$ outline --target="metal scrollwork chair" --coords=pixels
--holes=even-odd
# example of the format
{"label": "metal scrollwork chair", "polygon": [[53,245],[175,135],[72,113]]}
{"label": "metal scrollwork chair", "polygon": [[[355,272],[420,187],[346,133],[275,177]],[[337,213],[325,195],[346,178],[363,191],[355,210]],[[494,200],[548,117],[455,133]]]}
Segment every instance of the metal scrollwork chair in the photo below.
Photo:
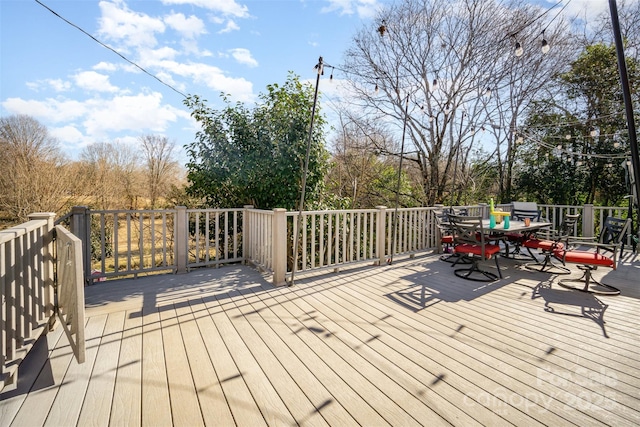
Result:
{"label": "metal scrollwork chair", "polygon": [[[512,202],[511,213],[512,219],[520,221],[527,219],[531,220],[533,222],[539,222],[541,217],[542,213],[535,202]],[[536,260],[535,256],[532,255],[530,251],[528,255],[521,252],[522,244],[531,237],[531,233],[515,232],[510,232],[505,234],[506,239],[510,242],[514,244],[514,248],[510,255],[508,254],[511,258],[523,260]]]}
{"label": "metal scrollwork chair", "polygon": [[[441,211],[435,211],[436,225],[440,234],[440,242],[442,247],[446,254],[441,256],[440,260],[451,263],[466,264],[470,262],[460,259],[460,255],[454,252],[454,232],[449,221],[449,214],[455,214],[455,211],[451,208],[446,208]],[[460,213],[460,215],[466,215],[466,211],[464,214]]]}
{"label": "metal scrollwork chair", "polygon": [[540,239],[533,237],[524,241],[523,245],[534,259],[537,259],[531,250],[538,250],[544,256],[544,260],[541,262],[538,261],[525,264],[526,269],[542,272],[547,272],[553,274],[570,274],[570,269],[566,267],[554,264],[551,257],[556,249],[565,249],[568,239],[574,234],[574,230],[579,218],[580,214],[565,214],[563,221],[557,230],[550,239]]}
{"label": "metal scrollwork chair", "polygon": [[[483,227],[483,220],[481,216],[463,216],[450,214],[448,219],[454,234],[454,253],[459,254],[459,259],[451,266],[453,267],[462,262],[469,261],[471,266],[467,268],[456,269],[454,272],[458,277],[469,280],[487,282],[498,280],[498,277],[502,278],[502,276],[498,262],[498,255],[500,251],[500,247],[496,240],[492,239],[489,235],[490,230]],[[479,268],[479,261],[489,260],[494,257],[498,275]]]}
{"label": "metal scrollwork chair", "polygon": [[570,240],[569,244],[577,244],[580,248],[585,247],[592,250],[574,249],[566,247],[554,250],[554,256],[564,264],[569,263],[577,264],[579,269],[585,273],[578,279],[568,278],[559,281],[559,285],[569,289],[573,289],[595,294],[608,295],[619,295],[620,290],[610,285],[595,280],[591,273],[599,267],[617,268],[618,260],[618,255],[621,251],[631,222],[630,218],[625,220],[609,216],[603,223],[601,232],[597,241],[590,241],[584,238]]}

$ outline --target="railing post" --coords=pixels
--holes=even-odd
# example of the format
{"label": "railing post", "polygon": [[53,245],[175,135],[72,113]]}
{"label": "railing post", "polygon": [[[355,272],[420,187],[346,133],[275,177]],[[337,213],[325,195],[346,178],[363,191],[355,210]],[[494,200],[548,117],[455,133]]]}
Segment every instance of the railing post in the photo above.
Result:
{"label": "railing post", "polygon": [[386,236],[385,232],[386,228],[386,206],[375,206],[378,211],[376,225],[376,253],[378,258],[377,263],[379,265],[384,265],[386,257],[385,242],[386,244]]}
{"label": "railing post", "polygon": [[251,205],[243,205],[242,228],[242,250],[243,264],[247,265],[249,263],[250,259],[253,254],[253,243],[251,235],[252,231],[251,222],[251,215],[250,211],[255,206]]}
{"label": "railing post", "polygon": [[174,255],[176,264],[176,273],[182,273],[187,272],[188,256],[188,225],[186,207],[184,206],[176,206],[176,213]]}
{"label": "railing post", "polygon": [[589,237],[589,238],[594,236],[594,229],[595,225],[594,218],[594,204],[585,204],[583,207],[582,237]]}
{"label": "railing post", "polygon": [[275,208],[274,211],[272,227],[272,251],[273,273],[273,284],[277,286],[285,284],[286,279],[287,259],[287,234],[286,213],[286,209],[280,208]]}
{"label": "railing post", "polygon": [[85,284],[90,283],[89,280],[91,273],[91,235],[90,212],[89,208],[85,206],[74,206],[72,209],[70,222],[71,232],[82,241],[83,273],[84,271]]}
{"label": "railing post", "polygon": [[55,321],[54,312],[54,267],[53,234],[55,213],[49,212],[44,213],[34,213],[27,217],[31,220],[46,220],[47,224],[41,253],[43,262],[42,274],[44,305],[44,316],[49,319],[49,328],[51,329]]}

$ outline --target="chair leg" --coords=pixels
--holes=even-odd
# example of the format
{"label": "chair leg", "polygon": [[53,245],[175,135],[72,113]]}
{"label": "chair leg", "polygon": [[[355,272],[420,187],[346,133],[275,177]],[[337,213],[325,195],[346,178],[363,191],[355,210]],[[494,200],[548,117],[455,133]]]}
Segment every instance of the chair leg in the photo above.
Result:
{"label": "chair leg", "polygon": [[[461,278],[468,280],[483,282],[492,282],[498,280],[498,276],[491,272],[480,269],[478,265],[478,259],[474,257],[468,257],[464,255],[460,258],[465,258],[470,261],[471,265],[469,268],[460,269],[456,269],[454,272],[455,275]],[[498,265],[497,256],[496,257],[496,265],[498,268],[498,273],[502,279],[502,276]],[[481,273],[481,277],[476,274],[473,273]],[[452,267],[456,264],[454,263]]]}
{"label": "chair leg", "polygon": [[450,254],[440,256],[440,260],[446,262],[456,264],[468,264],[471,262],[465,257],[461,257],[461,255],[455,252]]}
{"label": "chair leg", "polygon": [[[550,252],[544,252],[544,258],[543,262],[533,262],[525,264],[524,267],[529,270],[554,274],[562,275],[566,274],[570,274],[570,269],[566,267],[557,265],[552,261]],[[532,256],[534,255],[529,251]]]}
{"label": "chair leg", "polygon": [[[560,280],[558,284],[565,288],[600,295],[618,295],[621,291],[613,286],[599,282],[592,277],[592,271],[597,268],[593,266],[583,265],[579,265],[578,268],[584,271],[583,275],[577,279],[568,278]],[[580,287],[569,283],[584,284],[584,286]],[[602,288],[604,289],[598,289],[598,287]]]}

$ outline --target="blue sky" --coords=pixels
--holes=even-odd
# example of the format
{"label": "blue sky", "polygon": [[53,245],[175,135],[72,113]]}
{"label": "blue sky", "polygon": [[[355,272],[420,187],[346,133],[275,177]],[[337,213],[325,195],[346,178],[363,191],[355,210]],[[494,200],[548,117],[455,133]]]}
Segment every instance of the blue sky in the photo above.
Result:
{"label": "blue sky", "polygon": [[[40,0],[48,7],[185,94],[198,94],[216,107],[221,92],[229,93],[234,101],[252,102],[270,83],[284,83],[290,70],[304,79],[314,80],[313,67],[321,54],[327,63],[339,64],[357,29],[370,22],[379,6],[392,0],[171,0]],[[197,126],[182,103],[182,96],[141,71],[62,20],[34,0],[0,0],[0,115],[29,114],[47,126],[52,135],[58,138],[65,153],[75,159],[83,147],[90,143],[116,141],[135,144],[139,136],[148,134],[163,135],[176,142],[177,149],[193,141]],[[591,12],[607,9],[607,0],[571,0],[574,14],[588,4]],[[333,90],[326,75],[321,89],[330,97]],[[552,5],[557,1],[537,0],[539,4]]]}

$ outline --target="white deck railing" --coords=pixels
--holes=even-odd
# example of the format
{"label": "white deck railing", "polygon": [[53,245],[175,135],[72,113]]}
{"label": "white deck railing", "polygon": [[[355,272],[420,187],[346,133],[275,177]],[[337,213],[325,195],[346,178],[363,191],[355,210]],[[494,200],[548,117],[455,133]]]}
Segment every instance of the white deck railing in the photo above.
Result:
{"label": "white deck railing", "polygon": [[[64,219],[83,245],[73,250],[81,252],[85,284],[111,277],[134,276],[162,271],[182,272],[194,268],[240,262],[251,263],[272,274],[274,285],[283,284],[294,270],[294,237],[298,230],[298,213],[278,209],[263,211],[248,206],[240,209],[188,209],[181,207],[165,210],[126,211],[122,210],[92,211],[84,207],[76,207]],[[305,272],[329,268],[336,270],[344,266],[364,262],[383,264],[396,255],[404,255],[437,248],[439,244],[434,212],[442,207],[399,209],[378,208],[374,209],[302,212],[297,271]],[[46,330],[46,321],[52,317],[54,305],[54,229],[53,214],[34,214],[27,223],[0,232],[0,347],[0,377],[5,381],[17,369],[17,362],[33,342],[39,331]],[[595,236],[599,227],[607,216],[626,217],[627,208],[612,207],[540,205],[545,219],[557,227],[566,213],[581,213],[580,224],[575,235],[588,237]],[[464,206],[469,214],[488,216],[488,207],[484,205]],[[510,205],[500,205],[505,211]]]}
{"label": "white deck railing", "polygon": [[53,314],[54,298],[54,277],[53,262],[54,256],[53,241],[54,213],[30,215],[30,221],[15,227],[0,231],[0,298],[1,302],[0,315],[0,390],[6,384],[15,381],[18,365],[40,334],[47,330],[47,323]]}
{"label": "white deck railing", "polygon": [[[72,231],[85,242],[84,257],[88,282],[116,276],[134,276],[165,270],[176,272],[187,271],[193,268],[240,262],[250,263],[272,274],[274,283],[281,284],[292,274],[295,252],[293,247],[295,233],[299,233],[298,263],[295,271],[305,272],[323,269],[337,269],[350,264],[366,262],[384,263],[394,256],[410,254],[438,247],[438,235],[433,212],[441,207],[391,209],[387,208],[329,211],[307,211],[302,213],[302,232],[298,231],[298,212],[288,212],[282,209],[266,211],[247,207],[236,209],[187,209],[183,206],[168,210],[118,211],[91,211],[85,208],[74,208],[70,220]],[[626,216],[626,208],[558,205],[539,205],[543,217],[557,227],[566,213],[581,213],[580,226],[576,230],[577,235],[594,236],[606,216]],[[469,214],[488,216],[488,205],[463,206]],[[510,205],[497,205],[507,211]]]}

